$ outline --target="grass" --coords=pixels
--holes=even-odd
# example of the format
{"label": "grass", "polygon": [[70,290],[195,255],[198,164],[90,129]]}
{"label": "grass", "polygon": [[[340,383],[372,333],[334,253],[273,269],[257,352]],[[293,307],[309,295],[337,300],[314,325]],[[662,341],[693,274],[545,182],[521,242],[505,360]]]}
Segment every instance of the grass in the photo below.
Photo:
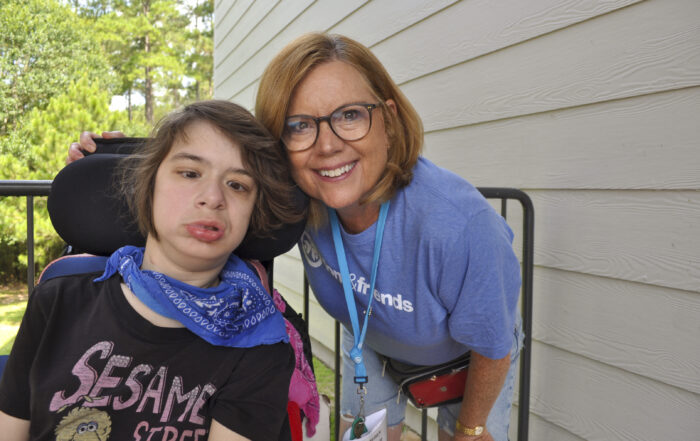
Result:
{"label": "grass", "polygon": [[331,403],[333,402],[334,392],[334,370],[328,367],[322,362],[315,357],[313,359],[313,366],[318,386],[319,394],[325,394],[331,399]]}
{"label": "grass", "polygon": [[5,355],[9,354],[25,310],[26,305],[25,301],[20,303],[16,303],[0,305],[0,355]]}
{"label": "grass", "polygon": [[26,285],[10,285],[0,286],[0,355],[4,355],[9,354],[26,307],[27,295]]}
{"label": "grass", "polygon": [[335,432],[334,428],[335,422],[333,405],[334,407],[334,383],[335,375],[334,370],[327,366],[315,357],[313,357],[313,366],[317,384],[318,391],[320,395],[326,395],[330,400],[330,427],[331,441],[335,441]]}

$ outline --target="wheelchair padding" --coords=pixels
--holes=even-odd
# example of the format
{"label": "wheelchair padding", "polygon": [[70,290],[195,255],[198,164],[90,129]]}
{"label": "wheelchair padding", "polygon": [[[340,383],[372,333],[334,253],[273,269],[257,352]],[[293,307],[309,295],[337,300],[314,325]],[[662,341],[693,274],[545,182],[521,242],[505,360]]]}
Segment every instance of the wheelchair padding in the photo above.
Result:
{"label": "wheelchair padding", "polygon": [[85,274],[95,272],[104,272],[108,258],[107,256],[99,256],[87,254],[77,254],[64,256],[50,262],[44,269],[38,279],[38,283],[58,277],[68,275]]}
{"label": "wheelchair padding", "polygon": [[128,155],[137,152],[144,145],[148,138],[125,137],[123,138],[117,138],[109,139],[101,138],[95,139],[97,149],[94,153],[84,152],[87,156],[95,154],[113,154]]}
{"label": "wheelchair padding", "polygon": [[[141,138],[125,138],[108,140],[96,139],[97,152],[68,165],[58,173],[53,182],[47,205],[52,224],[61,238],[79,252],[107,256],[123,245],[143,246],[146,240],[140,233],[128,208],[127,202],[119,194],[115,178],[118,165],[124,153],[130,153],[139,147],[145,140]],[[290,250],[298,240],[302,233],[305,225],[305,219],[295,224],[287,224],[271,232],[272,237],[258,237],[248,234],[235,252],[239,257],[267,261]],[[295,196],[300,208],[308,205],[308,197],[297,188]]]}
{"label": "wheelchair padding", "polygon": [[9,355],[0,355],[0,376],[1,378],[3,371],[4,373],[4,368],[9,357]]}
{"label": "wheelchair padding", "polygon": [[103,154],[88,156],[70,164],[60,171],[53,180],[47,206],[54,229],[64,241],[78,251],[98,255],[109,255],[117,249],[125,245],[143,246],[146,240],[139,231],[129,211],[126,201],[119,197],[114,176],[117,166],[122,155]]}

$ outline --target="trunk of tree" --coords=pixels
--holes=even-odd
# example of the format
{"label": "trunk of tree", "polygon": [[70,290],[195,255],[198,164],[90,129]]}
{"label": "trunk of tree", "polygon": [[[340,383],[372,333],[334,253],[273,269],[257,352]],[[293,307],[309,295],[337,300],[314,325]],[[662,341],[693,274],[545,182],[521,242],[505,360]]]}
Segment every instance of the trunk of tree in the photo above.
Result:
{"label": "trunk of tree", "polygon": [[173,99],[173,106],[176,108],[180,107],[180,103],[181,99],[179,92],[179,90],[175,88],[171,89],[171,91]]}
{"label": "trunk of tree", "polygon": [[[146,65],[145,70],[145,86],[144,90],[145,108],[145,117],[147,122],[153,123],[153,107],[152,86],[152,82],[150,76],[150,67]],[[148,41],[148,36],[146,38]]]}
{"label": "trunk of tree", "polygon": [[128,90],[127,100],[128,118],[128,119],[131,123],[132,119],[132,91],[130,87]]}
{"label": "trunk of tree", "polygon": [[[195,98],[198,102],[200,99],[200,84],[198,80],[196,80],[195,85]],[[195,32],[199,35],[198,30],[199,32],[199,24],[200,18],[199,16],[195,16]],[[199,8],[200,4],[199,0],[196,3],[195,10]]]}
{"label": "trunk of tree", "polygon": [[[153,97],[151,73],[151,67],[147,65],[145,68],[145,85],[144,89],[145,109],[145,117],[147,122],[153,124]],[[149,55],[151,49],[150,36],[147,32],[145,36],[144,52]],[[150,1],[144,1],[143,6],[144,16],[148,19],[149,15],[150,5]],[[146,55],[146,59],[148,59],[148,55]]]}

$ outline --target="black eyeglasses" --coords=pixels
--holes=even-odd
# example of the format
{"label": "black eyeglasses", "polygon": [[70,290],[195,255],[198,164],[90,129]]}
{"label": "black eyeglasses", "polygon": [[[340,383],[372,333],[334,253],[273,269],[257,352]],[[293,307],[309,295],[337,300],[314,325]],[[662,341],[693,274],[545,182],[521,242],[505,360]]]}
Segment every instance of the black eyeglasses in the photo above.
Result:
{"label": "black eyeglasses", "polygon": [[372,110],[378,107],[378,104],[356,103],[342,106],[335,110],[329,115],[317,117],[306,115],[294,115],[286,118],[282,136],[282,140],[289,151],[298,152],[309,148],[315,143],[319,133],[320,122],[326,121],[335,135],[345,141],[356,141],[366,136],[370,131],[372,120]]}

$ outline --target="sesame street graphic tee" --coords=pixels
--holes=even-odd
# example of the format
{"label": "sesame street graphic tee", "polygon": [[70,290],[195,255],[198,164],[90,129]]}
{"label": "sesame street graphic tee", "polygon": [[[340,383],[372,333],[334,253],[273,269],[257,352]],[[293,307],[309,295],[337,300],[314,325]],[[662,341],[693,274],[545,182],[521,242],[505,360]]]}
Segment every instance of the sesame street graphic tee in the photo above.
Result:
{"label": "sesame street graphic tee", "polygon": [[120,288],[121,277],[116,275],[103,282],[93,282],[97,273],[53,279],[38,285],[30,297],[26,312],[0,384],[0,410],[14,417],[30,420],[30,440],[66,440],[81,439],[155,441],[206,440],[212,419],[241,435],[254,440],[277,440],[283,432],[290,377],[294,366],[293,352],[288,344],[280,343],[249,348],[230,348],[211,345],[184,328],[167,328],[155,326],[143,318],[129,305]]}
{"label": "sesame street graphic tee", "polygon": [[[374,350],[387,356],[415,365],[434,365],[449,361],[470,350],[494,359],[505,357],[511,349],[520,284],[520,266],[512,248],[513,233],[505,221],[469,182],[421,157],[414,168],[412,181],[392,198],[385,227],[374,294],[369,293],[372,260],[376,223],[359,234],[351,234],[341,229],[358,315],[364,316],[370,294],[374,296],[365,343]],[[298,244],[310,284],[321,306],[333,317],[351,329],[330,227],[325,224],[317,229],[307,228]]]}

